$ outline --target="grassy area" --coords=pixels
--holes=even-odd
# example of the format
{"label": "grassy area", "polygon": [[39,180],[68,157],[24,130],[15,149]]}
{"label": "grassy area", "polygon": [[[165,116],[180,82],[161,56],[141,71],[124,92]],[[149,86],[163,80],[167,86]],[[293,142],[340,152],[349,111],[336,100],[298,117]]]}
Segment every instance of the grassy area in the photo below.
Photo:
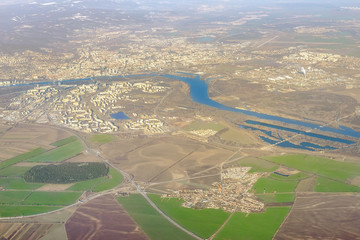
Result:
{"label": "grassy area", "polygon": [[0,178],[0,186],[1,186],[5,189],[24,190],[29,190],[36,189],[44,185],[43,183],[32,183],[24,182],[26,181],[22,178]]}
{"label": "grassy area", "polygon": [[255,158],[247,157],[249,158],[244,158],[240,160],[237,162],[240,166],[247,167],[252,167],[252,168],[249,172],[249,173],[254,172],[270,172],[274,171],[279,167],[278,165],[259,158]]}
{"label": "grassy area", "polygon": [[93,189],[94,192],[98,192],[114,188],[115,187],[120,184],[123,180],[123,176],[116,170],[114,168],[110,168],[109,171],[109,178],[96,186]]}
{"label": "grassy area", "polygon": [[199,130],[203,130],[210,129],[215,131],[219,131],[225,128],[226,127],[221,124],[216,122],[205,122],[197,120],[194,121],[188,125],[187,124],[184,128],[184,130],[188,131]]}
{"label": "grassy area", "polygon": [[26,198],[31,192],[29,191],[0,191],[0,204],[18,204]]}
{"label": "grassy area", "polygon": [[255,142],[245,133],[239,130],[230,129],[221,134],[221,138],[226,141],[237,142],[235,143],[246,144],[251,144]]}
{"label": "grassy area", "polygon": [[77,137],[76,136],[73,136],[63,139],[57,141],[51,144],[53,146],[58,147],[68,144],[77,140]]}
{"label": "grassy area", "polygon": [[106,143],[112,142],[115,138],[115,136],[114,135],[106,134],[95,134],[91,136],[90,141],[97,143],[103,144]]}
{"label": "grassy area", "polygon": [[102,182],[107,180],[107,177],[100,177],[98,178],[89,180],[78,182],[73,185],[69,188],[66,190],[75,191],[85,191],[89,190],[94,186],[101,183]]}
{"label": "grassy area", "polygon": [[283,176],[273,173],[270,175],[271,178],[280,180],[295,181],[303,179],[310,177],[308,174],[301,172],[288,176]]}
{"label": "grassy area", "polygon": [[294,192],[298,182],[296,181],[284,181],[273,179],[268,177],[266,178],[261,178],[254,184],[253,189],[255,189],[255,192],[260,194],[261,193],[268,193],[287,192]]}
{"label": "grassy area", "polygon": [[1,170],[0,171],[0,176],[3,177],[16,177],[23,176],[26,171],[27,171],[32,167],[18,166],[10,166],[5,168]]}
{"label": "grassy area", "polygon": [[266,203],[279,203],[294,202],[295,198],[295,193],[277,193],[275,194],[257,194],[256,197],[262,201]]}
{"label": "grassy area", "polygon": [[290,209],[289,207],[273,207],[265,209],[267,210],[263,213],[250,213],[247,217],[247,214],[238,212],[234,214],[230,220],[226,225],[214,238],[220,240],[228,240],[232,239],[243,240],[257,240],[259,239],[268,240],[272,239],[273,235],[274,235],[288,213]]}
{"label": "grassy area", "polygon": [[1,162],[0,165],[0,169],[2,169],[15,164],[21,162],[39,155],[45,152],[46,150],[42,148],[38,148],[31,151],[17,156]]}
{"label": "grassy area", "polygon": [[34,205],[69,205],[75,203],[81,195],[83,193],[75,192],[33,192],[23,203],[23,204]]}
{"label": "grassy area", "polygon": [[176,240],[189,240],[193,239],[192,237],[180,230],[169,222],[148,204],[148,203],[141,195],[137,194],[133,194],[128,197],[121,197],[117,199],[122,205],[125,209],[141,228],[149,237],[150,239],[163,240],[169,240],[167,239]]}
{"label": "grassy area", "polygon": [[333,160],[315,156],[311,156],[299,154],[297,155],[288,155],[272,157],[267,157],[265,158],[275,163],[282,164],[292,168],[313,173],[322,176],[336,180],[339,180],[345,182],[348,180],[360,175],[360,164],[348,162],[341,162]]}
{"label": "grassy area", "polygon": [[339,37],[325,38],[317,37],[310,35],[307,35],[303,36],[298,36],[294,38],[297,40],[308,42],[323,43],[337,43],[345,45],[350,44],[354,44],[354,42],[352,39],[344,37]]}
{"label": "grassy area", "polygon": [[360,188],[355,186],[336,181],[322,177],[318,177],[315,187],[315,191],[318,192],[360,192]]}
{"label": "grassy area", "polygon": [[36,214],[43,213],[55,210],[61,208],[59,207],[37,206],[1,206],[0,211],[0,217],[7,217],[20,216],[24,216]]}
{"label": "grassy area", "polygon": [[40,155],[27,160],[27,161],[32,162],[60,162],[73,157],[79,154],[83,151],[83,147],[81,141],[77,140],[72,142],[44,153]]}
{"label": "grassy area", "polygon": [[208,238],[225,222],[228,217],[230,213],[217,209],[198,209],[185,208],[181,206],[183,201],[176,198],[162,198],[158,195],[148,195],[158,207],[165,213],[175,221],[190,231],[194,233],[203,238]]}

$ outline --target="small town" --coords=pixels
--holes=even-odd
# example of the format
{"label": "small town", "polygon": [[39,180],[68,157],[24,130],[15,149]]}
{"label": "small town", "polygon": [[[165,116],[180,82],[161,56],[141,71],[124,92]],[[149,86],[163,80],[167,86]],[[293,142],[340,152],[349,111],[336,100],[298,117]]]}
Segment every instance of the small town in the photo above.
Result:
{"label": "small town", "polygon": [[221,209],[230,212],[236,211],[248,213],[253,212],[261,212],[264,208],[264,203],[256,200],[253,194],[249,192],[252,187],[260,177],[264,176],[264,173],[247,173],[252,167],[239,167],[235,168],[229,168],[224,170],[221,174],[221,182],[214,182],[209,190],[195,189],[196,190],[186,189],[175,191],[171,194],[165,194],[161,197],[171,197],[182,198],[185,202],[181,205],[188,208],[202,209],[205,208]]}

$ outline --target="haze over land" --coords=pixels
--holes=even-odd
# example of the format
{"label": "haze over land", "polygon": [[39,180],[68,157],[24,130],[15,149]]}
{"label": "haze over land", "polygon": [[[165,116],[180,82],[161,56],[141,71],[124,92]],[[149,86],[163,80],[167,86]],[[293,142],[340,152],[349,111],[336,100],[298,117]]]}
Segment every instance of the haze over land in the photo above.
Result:
{"label": "haze over land", "polygon": [[28,1],[17,0],[0,2],[0,204],[0,236],[8,240],[12,235],[17,239],[85,239],[117,238],[140,239],[174,239],[327,239],[360,239],[359,225],[360,211],[358,204],[360,188],[360,54],[359,3],[355,1],[220,1],[154,1],[98,0]]}

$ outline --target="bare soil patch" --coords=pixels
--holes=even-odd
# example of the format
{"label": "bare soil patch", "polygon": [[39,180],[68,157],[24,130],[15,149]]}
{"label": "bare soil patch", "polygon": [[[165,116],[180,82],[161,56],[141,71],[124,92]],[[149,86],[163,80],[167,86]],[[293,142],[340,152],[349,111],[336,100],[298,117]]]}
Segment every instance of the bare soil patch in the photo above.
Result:
{"label": "bare soil patch", "polygon": [[80,154],[74,157],[67,160],[65,161],[68,162],[101,162],[101,160],[97,157],[95,155],[91,155],[82,153],[83,154]]}
{"label": "bare soil patch", "polygon": [[115,199],[114,199],[112,195],[107,195],[94,199],[78,208],[72,217],[65,223],[67,235],[69,240],[81,240],[96,239],[103,240],[101,239],[112,240],[122,239],[133,240],[147,240],[148,238],[146,235]]}
{"label": "bare soil patch", "polygon": [[301,180],[297,186],[295,191],[298,192],[313,192],[315,187],[315,185],[317,181],[317,177],[313,176],[315,177],[312,177]]}
{"label": "bare soil patch", "polygon": [[68,188],[72,186],[75,183],[72,183],[68,184],[47,184],[37,189],[37,191],[64,191]]}
{"label": "bare soil patch", "polygon": [[279,230],[275,237],[276,240],[303,239],[360,239],[360,194],[330,194],[308,193],[301,193],[303,194],[298,194],[294,205],[289,216]]}
{"label": "bare soil patch", "polygon": [[17,240],[23,239],[32,240],[36,240],[46,235],[49,230],[53,225],[54,224],[47,224],[27,223],[0,223],[0,227],[1,239],[8,240],[8,239]]}

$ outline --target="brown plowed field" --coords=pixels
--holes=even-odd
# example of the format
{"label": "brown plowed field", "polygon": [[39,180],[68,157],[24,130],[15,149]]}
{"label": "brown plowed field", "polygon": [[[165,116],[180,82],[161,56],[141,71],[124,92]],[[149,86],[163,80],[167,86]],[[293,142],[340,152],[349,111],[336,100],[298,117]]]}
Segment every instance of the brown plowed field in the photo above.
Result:
{"label": "brown plowed field", "polygon": [[95,239],[104,240],[102,239],[110,240],[114,239],[115,240],[123,239],[132,240],[148,240],[148,238],[116,200],[114,199],[112,195],[106,195],[90,201],[77,209],[71,218],[66,223],[66,231],[69,240],[86,240]]}
{"label": "brown plowed field", "polygon": [[3,240],[20,240],[24,239],[29,240],[35,240],[39,239],[45,235],[53,225],[54,224],[47,224],[27,223],[0,223],[0,239]]}
{"label": "brown plowed field", "polygon": [[360,239],[360,194],[330,194],[309,193],[305,194],[298,194],[294,205],[289,216],[277,233],[275,237],[276,240],[303,239],[319,239],[323,240],[332,239],[341,239],[345,240],[349,239],[354,240]]}

